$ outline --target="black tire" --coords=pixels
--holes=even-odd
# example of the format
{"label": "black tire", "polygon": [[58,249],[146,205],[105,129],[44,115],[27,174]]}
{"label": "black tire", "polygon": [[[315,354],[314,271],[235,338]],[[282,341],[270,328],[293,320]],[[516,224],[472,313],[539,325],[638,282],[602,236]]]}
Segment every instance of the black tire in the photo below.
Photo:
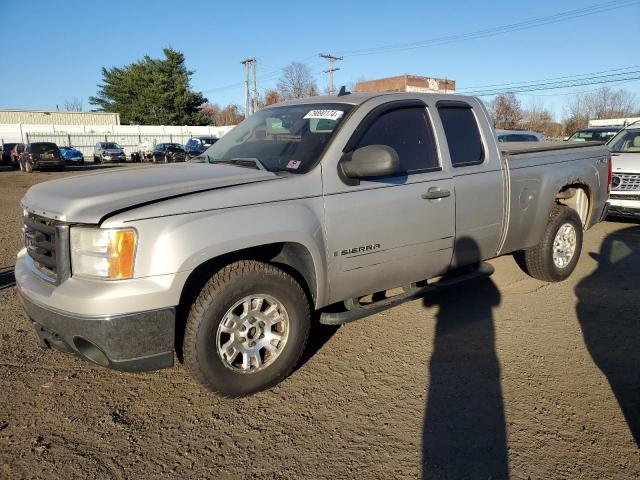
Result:
{"label": "black tire", "polygon": [[[217,272],[205,285],[192,305],[187,321],[183,345],[184,361],[192,376],[206,389],[224,397],[241,397],[270,388],[289,375],[302,356],[307,340],[311,323],[309,303],[302,287],[289,274],[269,264],[255,261],[238,261],[227,266]],[[238,302],[247,296],[261,294],[271,296],[283,305],[289,320],[287,340],[278,356],[269,364],[254,372],[240,372],[227,365],[218,352],[217,343],[218,328],[226,313]]]}
{"label": "black tire", "polygon": [[94,157],[94,163],[97,164],[98,164],[102,163],[101,159],[99,157],[95,156]]}
{"label": "black tire", "polygon": [[[580,218],[576,211],[566,206],[556,205],[551,210],[545,231],[541,241],[537,246],[524,251],[523,262],[525,272],[537,279],[549,282],[559,282],[569,277],[578,263],[581,252],[583,240],[583,226]],[[575,250],[569,262],[563,268],[556,265],[553,258],[554,248],[554,241],[559,230],[565,223],[573,226],[576,238]]]}

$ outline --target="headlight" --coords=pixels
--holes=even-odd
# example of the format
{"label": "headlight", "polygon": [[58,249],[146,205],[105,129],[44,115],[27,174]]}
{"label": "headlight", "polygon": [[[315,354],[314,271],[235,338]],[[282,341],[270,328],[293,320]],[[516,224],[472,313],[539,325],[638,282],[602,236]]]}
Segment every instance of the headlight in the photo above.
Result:
{"label": "headlight", "polygon": [[70,232],[71,262],[73,275],[115,280],[132,278],[133,273],[136,247],[137,243],[137,232],[132,228],[120,229],[105,229],[85,227],[71,227]]}

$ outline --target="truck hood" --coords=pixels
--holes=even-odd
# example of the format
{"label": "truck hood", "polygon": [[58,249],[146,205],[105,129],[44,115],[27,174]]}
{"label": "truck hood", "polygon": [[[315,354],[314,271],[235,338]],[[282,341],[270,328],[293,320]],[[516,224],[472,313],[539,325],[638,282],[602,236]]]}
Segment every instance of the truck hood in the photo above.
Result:
{"label": "truck hood", "polygon": [[640,174],[640,152],[635,153],[612,153],[612,169],[615,174],[617,172],[622,173],[633,173]]}
{"label": "truck hood", "polygon": [[214,165],[198,163],[185,163],[133,168],[127,167],[114,168],[110,171],[83,175],[45,182],[31,187],[22,200],[22,206],[33,213],[67,222],[97,224],[107,215],[114,212],[172,197],[250,183],[278,179],[274,173],[227,165]]}

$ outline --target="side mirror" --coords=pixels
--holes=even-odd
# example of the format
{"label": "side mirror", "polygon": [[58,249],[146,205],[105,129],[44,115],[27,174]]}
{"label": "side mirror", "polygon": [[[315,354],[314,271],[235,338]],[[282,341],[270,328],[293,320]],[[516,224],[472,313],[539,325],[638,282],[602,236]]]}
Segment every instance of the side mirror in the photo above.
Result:
{"label": "side mirror", "polygon": [[355,151],[344,154],[339,164],[339,170],[343,177],[356,180],[355,185],[360,178],[390,176],[399,173],[400,169],[399,158],[397,153],[393,148],[383,145],[369,145],[355,150]]}

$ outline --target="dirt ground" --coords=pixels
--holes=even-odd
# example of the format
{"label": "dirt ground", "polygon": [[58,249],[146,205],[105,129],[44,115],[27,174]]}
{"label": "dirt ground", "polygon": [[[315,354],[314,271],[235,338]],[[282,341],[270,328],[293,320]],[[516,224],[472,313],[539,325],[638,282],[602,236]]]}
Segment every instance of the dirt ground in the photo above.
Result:
{"label": "dirt ground", "polygon": [[242,400],[222,400],[199,390],[182,366],[149,374],[127,374],[101,368],[62,353],[39,349],[14,289],[13,267],[20,244],[21,210],[18,202],[31,184],[77,172],[25,174],[3,170],[0,179],[0,478],[103,478],[328,479],[403,478],[502,479],[640,479],[640,222],[607,221],[586,233],[582,257],[571,279],[550,285],[524,276],[510,256],[495,260],[496,273],[492,277],[416,301],[337,329],[321,329],[315,336],[304,364],[288,379],[272,390]]}

